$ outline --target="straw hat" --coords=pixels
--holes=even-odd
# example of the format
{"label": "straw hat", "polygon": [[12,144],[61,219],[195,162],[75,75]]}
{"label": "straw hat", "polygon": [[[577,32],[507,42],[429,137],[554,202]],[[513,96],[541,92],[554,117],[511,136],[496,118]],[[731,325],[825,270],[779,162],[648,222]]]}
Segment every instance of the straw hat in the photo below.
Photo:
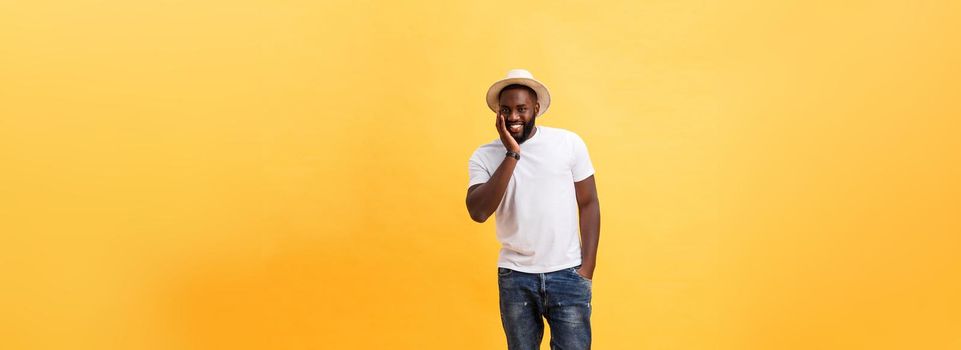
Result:
{"label": "straw hat", "polygon": [[488,90],[486,97],[487,104],[492,111],[498,112],[500,91],[505,87],[512,84],[519,84],[527,86],[531,88],[536,92],[538,101],[540,107],[535,117],[545,113],[550,105],[550,95],[548,90],[542,83],[535,79],[529,71],[522,69],[513,69],[507,72],[506,77],[492,84]]}

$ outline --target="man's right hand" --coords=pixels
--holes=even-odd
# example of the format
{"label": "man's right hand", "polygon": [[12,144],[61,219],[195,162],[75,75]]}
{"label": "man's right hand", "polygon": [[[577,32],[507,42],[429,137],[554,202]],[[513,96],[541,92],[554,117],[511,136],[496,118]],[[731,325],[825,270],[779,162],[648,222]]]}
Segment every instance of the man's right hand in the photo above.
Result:
{"label": "man's right hand", "polygon": [[498,131],[501,140],[507,150],[517,153],[520,153],[521,150],[519,145],[516,141],[510,134],[507,129],[506,124],[505,117],[501,113],[497,113],[495,126]]}

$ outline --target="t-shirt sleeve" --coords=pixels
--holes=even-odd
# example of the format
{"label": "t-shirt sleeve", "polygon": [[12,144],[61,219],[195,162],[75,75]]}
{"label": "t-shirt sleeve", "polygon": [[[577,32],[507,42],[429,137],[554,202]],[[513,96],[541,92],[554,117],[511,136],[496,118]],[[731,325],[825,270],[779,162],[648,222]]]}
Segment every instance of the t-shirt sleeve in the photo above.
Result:
{"label": "t-shirt sleeve", "polygon": [[594,170],[585,142],[576,134],[572,134],[573,152],[573,159],[572,174],[575,183],[583,180],[594,174]]}
{"label": "t-shirt sleeve", "polygon": [[478,184],[487,182],[491,176],[489,172],[481,159],[479,150],[473,153],[469,161],[469,183],[468,187]]}

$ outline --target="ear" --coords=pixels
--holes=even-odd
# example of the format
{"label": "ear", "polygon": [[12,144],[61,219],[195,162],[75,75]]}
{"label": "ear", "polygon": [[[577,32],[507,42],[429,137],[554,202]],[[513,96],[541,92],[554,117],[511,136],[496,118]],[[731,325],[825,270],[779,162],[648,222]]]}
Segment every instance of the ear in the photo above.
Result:
{"label": "ear", "polygon": [[534,116],[537,116],[539,111],[539,102],[535,102],[534,107]]}

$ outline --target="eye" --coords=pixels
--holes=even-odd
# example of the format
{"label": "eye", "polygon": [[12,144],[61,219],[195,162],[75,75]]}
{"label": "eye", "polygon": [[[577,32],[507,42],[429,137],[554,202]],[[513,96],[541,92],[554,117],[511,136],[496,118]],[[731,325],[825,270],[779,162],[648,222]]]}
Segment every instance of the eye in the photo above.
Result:
{"label": "eye", "polygon": [[523,112],[522,113],[527,111],[527,109],[525,108],[521,108],[520,107],[519,112]]}

